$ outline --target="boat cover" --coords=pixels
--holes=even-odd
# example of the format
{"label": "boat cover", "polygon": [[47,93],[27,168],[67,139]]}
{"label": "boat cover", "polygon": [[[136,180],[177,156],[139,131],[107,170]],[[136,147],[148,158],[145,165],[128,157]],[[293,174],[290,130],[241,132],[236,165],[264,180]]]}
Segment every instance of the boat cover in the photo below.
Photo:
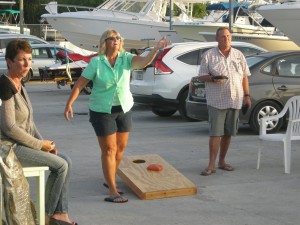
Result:
{"label": "boat cover", "polygon": [[[208,5],[206,9],[207,10],[229,10],[229,2],[221,2],[223,3],[219,3]],[[234,9],[239,7],[242,6],[242,8],[248,9],[246,8],[248,8],[250,4],[248,3],[238,4],[240,3],[234,3],[233,6]]]}

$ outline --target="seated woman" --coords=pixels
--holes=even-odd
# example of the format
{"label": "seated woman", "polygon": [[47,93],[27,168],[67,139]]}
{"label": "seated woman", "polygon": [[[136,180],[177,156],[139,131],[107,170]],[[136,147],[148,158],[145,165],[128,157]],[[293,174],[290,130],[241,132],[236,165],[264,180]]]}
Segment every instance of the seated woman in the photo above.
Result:
{"label": "seated woman", "polygon": [[[68,190],[71,167],[72,166],[70,158],[63,154],[59,153],[55,147],[55,143],[51,140],[43,139],[33,121],[32,108],[26,89],[22,85],[22,78],[25,77],[31,67],[32,57],[32,49],[28,42],[19,38],[10,42],[7,47],[5,57],[8,68],[7,74],[0,77],[0,97],[2,104],[0,107],[0,112],[1,144],[8,146],[13,146],[15,154],[22,165],[23,166],[39,167],[40,166],[48,166],[50,170],[50,174],[47,180],[45,195],[46,205],[45,207],[47,216],[46,221],[46,225],[75,225],[76,223],[71,221],[68,214]],[[2,156],[8,153],[3,149],[0,153]]]}

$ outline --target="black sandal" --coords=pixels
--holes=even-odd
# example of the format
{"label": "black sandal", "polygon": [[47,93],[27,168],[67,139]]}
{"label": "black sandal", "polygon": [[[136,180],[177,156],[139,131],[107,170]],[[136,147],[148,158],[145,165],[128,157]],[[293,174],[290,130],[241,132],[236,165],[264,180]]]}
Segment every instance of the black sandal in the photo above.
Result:
{"label": "black sandal", "polygon": [[[65,221],[54,219],[56,218],[50,218],[49,225],[74,225],[72,224],[74,223],[69,223]],[[74,224],[77,225],[79,225],[75,222]]]}

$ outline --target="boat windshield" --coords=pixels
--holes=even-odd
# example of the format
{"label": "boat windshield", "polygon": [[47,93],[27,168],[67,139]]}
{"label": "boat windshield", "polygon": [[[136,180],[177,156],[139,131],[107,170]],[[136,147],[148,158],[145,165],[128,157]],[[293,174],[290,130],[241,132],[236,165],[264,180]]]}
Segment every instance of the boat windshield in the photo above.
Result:
{"label": "boat windshield", "polygon": [[148,6],[149,4],[153,4],[153,1],[145,0],[118,0],[112,1],[110,0],[97,7],[99,9],[103,9],[115,11],[119,11],[135,13],[143,13]]}

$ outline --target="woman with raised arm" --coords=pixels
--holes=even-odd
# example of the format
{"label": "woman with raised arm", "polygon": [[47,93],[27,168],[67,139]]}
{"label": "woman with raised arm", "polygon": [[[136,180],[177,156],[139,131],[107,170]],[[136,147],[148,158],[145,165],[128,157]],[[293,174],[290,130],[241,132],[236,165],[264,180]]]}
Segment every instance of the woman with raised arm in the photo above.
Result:
{"label": "woman with raised arm", "polygon": [[124,51],[123,46],[123,39],[117,31],[113,30],[107,30],[102,35],[100,39],[100,47],[99,56],[92,58],[73,88],[72,92],[67,102],[64,114],[66,119],[69,120],[69,113],[72,118],[73,116],[72,104],[77,98],[82,89],[91,81],[93,82],[93,88],[89,99],[90,121],[95,131],[101,151],[101,158],[103,174],[106,181],[104,184],[109,190],[109,196],[103,200],[115,203],[123,203],[129,200],[122,195],[122,191],[117,189],[116,180],[116,173],[122,159],[128,140],[129,133],[132,125],[131,113],[131,109],[134,103],[132,95],[130,91],[130,69],[142,69],[152,62],[158,51],[170,44],[164,37],[157,43],[147,56],[144,57]]}

